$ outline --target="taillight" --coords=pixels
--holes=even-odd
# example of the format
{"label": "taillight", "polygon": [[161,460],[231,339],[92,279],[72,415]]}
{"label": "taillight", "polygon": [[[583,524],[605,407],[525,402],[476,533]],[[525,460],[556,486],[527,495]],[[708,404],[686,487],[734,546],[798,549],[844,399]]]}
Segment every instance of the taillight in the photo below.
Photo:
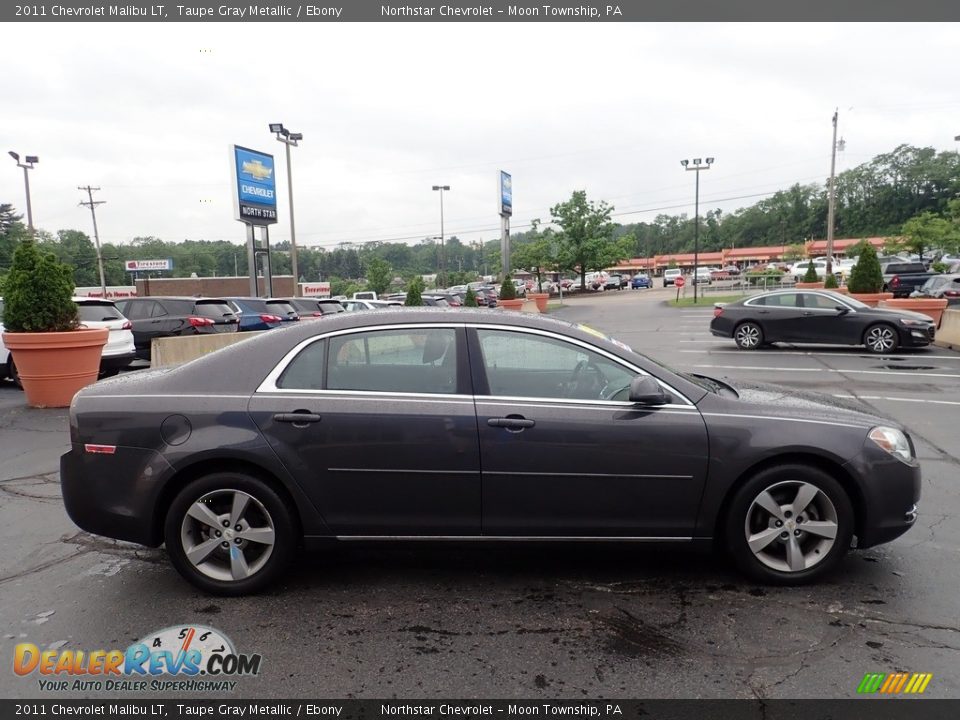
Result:
{"label": "taillight", "polygon": [[723,307],[715,304],[714,309],[713,317],[716,318],[721,316],[723,311]]}
{"label": "taillight", "polygon": [[214,321],[210,318],[202,317],[196,317],[192,316],[187,318],[190,325],[196,327],[210,326],[214,325]]}
{"label": "taillight", "polygon": [[900,286],[900,280],[898,276],[893,276],[889,284],[889,286],[895,288]]}
{"label": "taillight", "polygon": [[128,320],[128,321],[124,322],[124,323],[121,328],[123,330],[132,330],[132,322]]}
{"label": "taillight", "polygon": [[116,445],[89,444],[85,444],[84,448],[87,453],[94,454],[102,454],[113,455],[116,451]]}
{"label": "taillight", "polygon": [[260,314],[260,318],[262,322],[268,323],[272,323],[281,322],[282,318],[278,316],[274,315],[266,314]]}
{"label": "taillight", "polygon": [[943,293],[945,297],[960,297],[960,291],[952,290],[947,290]]}
{"label": "taillight", "polygon": [[322,317],[323,313],[321,312],[313,312],[312,315],[314,317]]}

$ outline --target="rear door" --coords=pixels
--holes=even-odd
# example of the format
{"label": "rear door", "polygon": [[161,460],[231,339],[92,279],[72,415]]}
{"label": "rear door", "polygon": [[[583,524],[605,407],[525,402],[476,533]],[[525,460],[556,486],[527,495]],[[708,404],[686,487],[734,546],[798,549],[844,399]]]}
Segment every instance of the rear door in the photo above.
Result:
{"label": "rear door", "polygon": [[466,361],[464,331],[461,327],[417,325],[341,331],[326,338],[306,340],[292,358],[276,369],[252,398],[249,407],[251,415],[283,462],[308,494],[335,536],[475,536],[480,534],[480,471],[477,426]]}

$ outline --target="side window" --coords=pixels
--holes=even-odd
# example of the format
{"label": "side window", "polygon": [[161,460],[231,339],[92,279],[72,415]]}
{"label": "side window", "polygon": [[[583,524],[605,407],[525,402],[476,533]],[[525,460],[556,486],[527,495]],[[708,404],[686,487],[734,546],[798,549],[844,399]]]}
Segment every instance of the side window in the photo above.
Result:
{"label": "side window", "polygon": [[122,312],[123,312],[129,320],[139,320],[149,317],[150,306],[154,303],[147,301],[130,301]]}
{"label": "side window", "polygon": [[331,337],[328,358],[327,389],[449,394],[456,392],[457,361],[456,332],[453,328],[420,328],[414,329],[374,331]]}
{"label": "side window", "polygon": [[825,310],[833,310],[842,303],[831,298],[821,295],[809,293],[811,294],[803,294],[803,303],[806,308]]}
{"label": "side window", "polygon": [[323,389],[323,372],[326,348],[326,340],[321,340],[311,344],[303,349],[289,364],[277,382],[277,387],[285,389],[314,390]]}
{"label": "side window", "polygon": [[553,399],[577,399],[602,400],[621,399],[636,374],[619,364],[585,348],[557,339],[520,332],[479,329],[478,334],[490,392],[494,396],[534,397]]}
{"label": "side window", "polygon": [[796,308],[798,304],[797,294],[793,293],[787,293],[783,294],[766,296],[766,306],[790,308]]}
{"label": "side window", "polygon": [[749,300],[746,304],[751,307],[758,306],[765,306],[767,298],[762,296]]}
{"label": "side window", "polygon": [[155,301],[149,304],[150,308],[150,317],[154,318],[164,316],[168,314],[164,307],[159,303]]}

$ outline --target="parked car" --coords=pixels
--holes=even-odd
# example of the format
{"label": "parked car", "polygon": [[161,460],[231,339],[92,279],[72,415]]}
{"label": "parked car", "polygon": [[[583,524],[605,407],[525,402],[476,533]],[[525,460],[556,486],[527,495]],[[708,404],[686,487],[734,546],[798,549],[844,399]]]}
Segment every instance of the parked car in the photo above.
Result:
{"label": "parked car", "polygon": [[739,348],[750,351],[775,342],[864,345],[869,352],[882,354],[894,352],[898,347],[921,347],[931,344],[935,335],[935,326],[930,317],[919,313],[871,307],[848,296],[824,290],[796,291],[773,291],[728,304],[716,303],[710,329],[715,336],[733,338]]}
{"label": "parked car", "polygon": [[812,266],[816,272],[818,280],[823,280],[826,275],[826,260],[805,260],[791,265],[788,270],[788,274],[797,282],[802,282],[806,274],[808,267]]}
{"label": "parked car", "polygon": [[[99,377],[103,378],[115,375],[121,370],[129,366],[136,357],[136,353],[131,322],[120,313],[113,301],[86,297],[73,297],[74,302],[78,307],[78,314],[81,325],[91,328],[109,328],[108,343],[102,348]],[[12,355],[2,342],[4,300],[0,297],[0,380],[8,376],[20,387],[19,376]]]}
{"label": "parked car", "polygon": [[155,338],[226,332],[237,332],[240,318],[223,298],[168,297],[150,297],[125,298],[115,301],[116,307],[131,323],[137,358],[151,360],[151,341]]}
{"label": "parked car", "polygon": [[527,280],[514,278],[512,281],[515,288],[516,295],[518,298],[522,298],[526,296],[527,288]]}
{"label": "parked car", "polygon": [[926,283],[928,279],[938,274],[927,270],[926,265],[922,262],[901,262],[889,262],[881,266],[883,277],[883,292],[892,292],[895,298],[906,297]]}
{"label": "parked car", "polygon": [[697,284],[711,284],[713,268],[700,266],[702,267],[697,267],[692,276],[692,281]]}
{"label": "parked car", "polygon": [[622,276],[618,274],[611,274],[606,276],[603,282],[603,290],[622,290],[624,286],[624,281]]}
{"label": "parked car", "polygon": [[442,290],[426,290],[424,294],[437,298],[442,298],[446,301],[448,306],[453,307],[462,307],[462,301],[459,295]]}
{"label": "parked car", "polygon": [[226,299],[240,319],[239,331],[243,332],[269,330],[281,327],[284,323],[299,321],[299,315],[290,303],[285,300],[276,298],[240,297],[227,297]]}
{"label": "parked car", "polygon": [[911,293],[911,297],[922,297],[955,299],[960,297],[960,273],[934,275],[930,278],[917,290]]}
{"label": "parked car", "polygon": [[340,301],[327,298],[306,297],[282,298],[282,300],[292,306],[292,307],[301,318],[320,317],[327,315],[339,313],[344,311],[344,306]]}
{"label": "parked car", "polygon": [[390,300],[385,299],[381,300],[351,300],[343,301],[342,304],[345,310],[350,312],[385,309],[385,308],[402,307],[402,301],[396,300]]}
{"label": "parked car", "polygon": [[[236,596],[266,588],[277,580],[300,546],[340,540],[580,539],[715,544],[730,553],[741,570],[760,582],[793,585],[816,580],[837,567],[856,536],[858,549],[888,542],[909,530],[917,519],[922,474],[910,436],[900,424],[838,398],[749,382],[738,383],[674,371],[589,328],[529,314],[460,310],[452,327],[449,311],[406,308],[389,313],[344,314],[262,335],[183,365],[96,384],[79,392],[70,408],[70,450],[60,458],[61,495],[70,518],[84,531],[150,546],[166,543],[167,556],[183,577],[205,592]],[[604,457],[602,491],[597,493],[597,457]],[[642,483],[637,477],[636,458],[643,457]]]}
{"label": "parked car", "polygon": [[631,286],[633,289],[646,288],[653,288],[651,277],[644,273],[639,273],[634,275],[631,281]]}
{"label": "parked car", "polygon": [[473,290],[479,307],[488,307],[488,295],[481,289],[487,286],[486,283],[480,282],[472,282],[467,285],[468,288]]}
{"label": "parked car", "polygon": [[682,270],[679,268],[669,268],[664,271],[663,278],[663,283],[664,287],[672,286],[677,278],[682,276]]}

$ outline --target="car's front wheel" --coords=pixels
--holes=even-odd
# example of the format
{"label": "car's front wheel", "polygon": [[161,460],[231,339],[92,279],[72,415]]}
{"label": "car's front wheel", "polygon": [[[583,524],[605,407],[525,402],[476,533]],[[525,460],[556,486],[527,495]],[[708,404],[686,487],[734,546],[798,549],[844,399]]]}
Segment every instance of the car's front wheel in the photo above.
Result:
{"label": "car's front wheel", "polygon": [[757,349],[765,343],[763,331],[759,325],[753,322],[744,322],[737,326],[734,332],[734,339],[736,344],[740,349],[749,350]]}
{"label": "car's front wheel", "polygon": [[849,548],[854,531],[854,513],[850,499],[840,484],[827,473],[815,467],[797,464],[787,464],[769,468],[752,477],[734,496],[726,521],[726,541],[738,567],[749,576],[763,583],[794,585],[813,581],[836,567]]}
{"label": "car's front wheel", "polygon": [[258,478],[243,473],[222,472],[208,475],[190,483],[177,494],[168,511],[164,528],[167,551],[175,568],[192,584],[206,592],[222,595],[241,595],[259,591],[278,577],[291,559],[296,541],[293,512],[273,488]]}
{"label": "car's front wheel", "polygon": [[864,345],[869,352],[877,354],[881,354],[893,352],[898,347],[899,339],[896,331],[892,326],[884,324],[877,324],[868,328],[864,335]]}

